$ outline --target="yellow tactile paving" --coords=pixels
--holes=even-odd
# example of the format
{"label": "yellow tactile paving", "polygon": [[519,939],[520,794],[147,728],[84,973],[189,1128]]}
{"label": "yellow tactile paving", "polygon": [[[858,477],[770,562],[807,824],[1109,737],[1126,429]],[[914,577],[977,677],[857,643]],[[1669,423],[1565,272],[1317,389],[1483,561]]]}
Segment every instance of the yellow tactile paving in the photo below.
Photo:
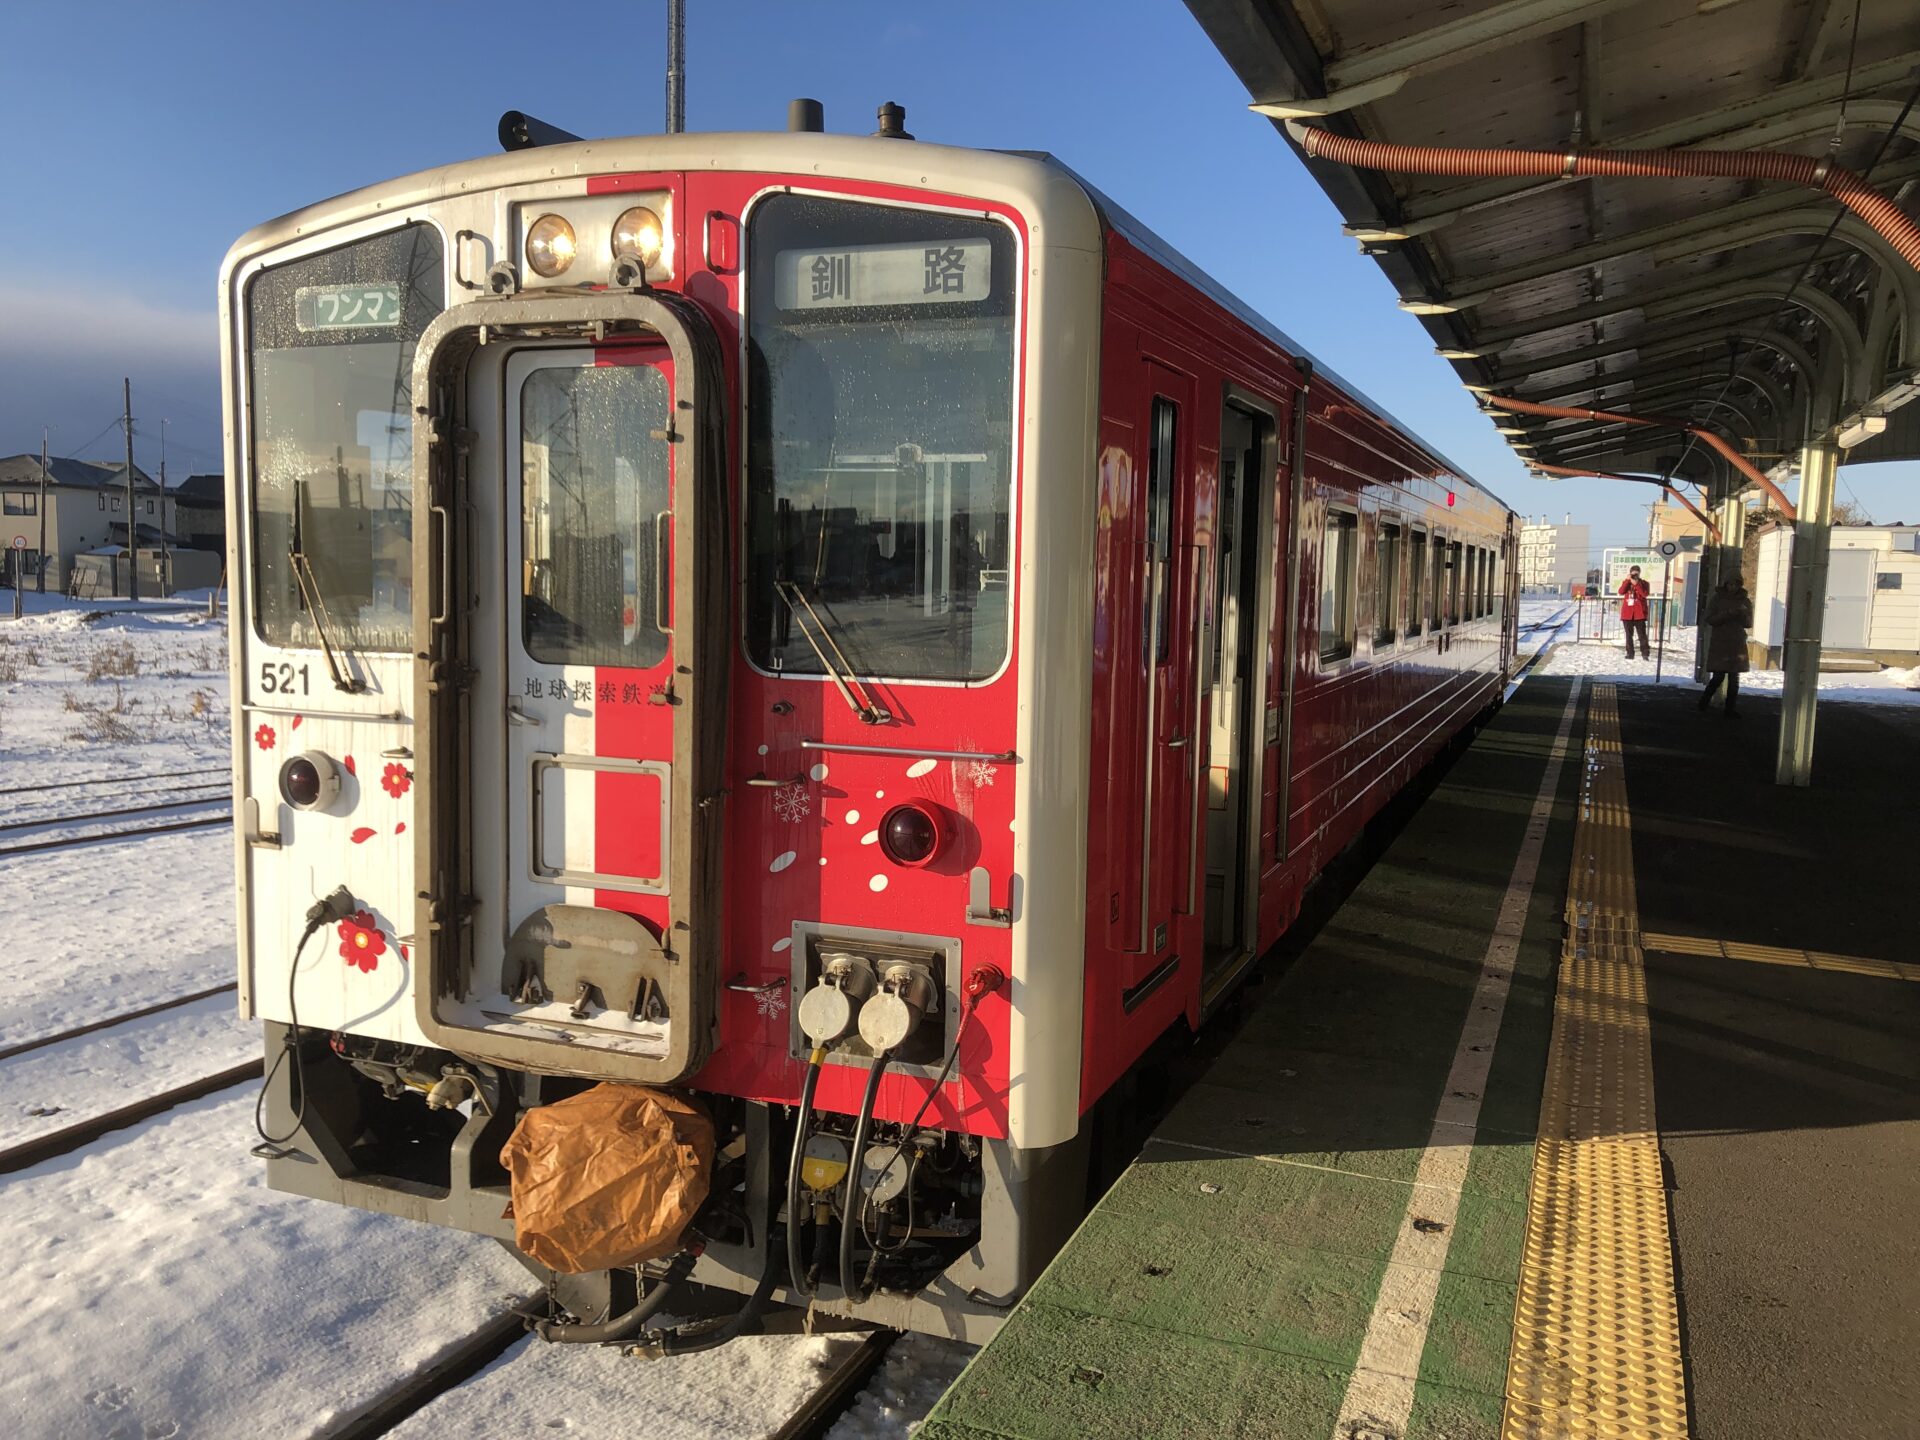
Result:
{"label": "yellow tactile paving", "polygon": [[[1666,1199],[1658,1140],[1642,946],[1655,943],[1639,931],[1615,687],[1597,684],[1589,709],[1589,731],[1565,916],[1567,922],[1533,1172],[1503,1419],[1503,1440],[1676,1440],[1687,1435],[1687,1412]],[[1679,953],[1722,954],[1718,947]]]}
{"label": "yellow tactile paving", "polygon": [[1731,959],[1764,964],[1808,967],[1819,970],[1888,979],[1920,980],[1920,966],[1870,957],[1849,956],[1696,937],[1646,933],[1641,942],[1643,949],[1662,953]]}

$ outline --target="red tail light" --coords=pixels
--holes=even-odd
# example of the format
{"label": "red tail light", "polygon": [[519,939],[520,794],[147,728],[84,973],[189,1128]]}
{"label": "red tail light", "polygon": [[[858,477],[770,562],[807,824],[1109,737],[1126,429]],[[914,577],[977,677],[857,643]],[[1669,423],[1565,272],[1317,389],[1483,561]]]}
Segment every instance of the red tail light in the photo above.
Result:
{"label": "red tail light", "polygon": [[910,868],[921,868],[932,862],[945,848],[951,832],[945,813],[931,802],[916,800],[891,807],[882,818],[879,828],[879,845],[886,857],[895,864]]}

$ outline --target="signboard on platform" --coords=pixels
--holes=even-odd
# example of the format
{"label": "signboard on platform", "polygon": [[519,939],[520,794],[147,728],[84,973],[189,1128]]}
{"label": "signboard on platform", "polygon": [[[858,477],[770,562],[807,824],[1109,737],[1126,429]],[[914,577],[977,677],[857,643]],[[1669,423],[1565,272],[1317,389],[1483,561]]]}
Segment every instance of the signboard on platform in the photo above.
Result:
{"label": "signboard on platform", "polygon": [[1661,578],[1666,561],[1656,547],[1637,547],[1633,548],[1609,547],[1603,551],[1604,577],[1602,595],[1608,598],[1617,598],[1620,585],[1626,580],[1632,567],[1637,566],[1657,597],[1660,593]]}

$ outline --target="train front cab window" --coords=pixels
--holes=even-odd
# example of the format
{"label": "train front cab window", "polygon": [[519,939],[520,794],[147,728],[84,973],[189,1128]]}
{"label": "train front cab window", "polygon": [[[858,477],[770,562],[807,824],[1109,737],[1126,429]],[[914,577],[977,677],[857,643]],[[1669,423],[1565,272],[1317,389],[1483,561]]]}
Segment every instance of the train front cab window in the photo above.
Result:
{"label": "train front cab window", "polygon": [[1015,239],[1005,225],[979,217],[797,194],[777,194],[756,204],[749,220],[746,640],[750,659],[767,672],[823,676],[833,647],[865,679],[984,682],[999,673],[1010,651],[1014,336],[1018,275]]}
{"label": "train front cab window", "polygon": [[364,651],[406,651],[412,635],[412,365],[416,342],[444,304],[441,237],[430,225],[416,224],[268,268],[250,282],[246,294],[254,621],[261,640],[278,647],[307,648],[332,647]]}
{"label": "train front cab window", "polygon": [[1252,862],[1259,800],[1260,688],[1259,661],[1267,638],[1261,621],[1270,615],[1270,591],[1263,597],[1260,579],[1268,553],[1263,543],[1273,495],[1275,422],[1269,413],[1229,401],[1222,411],[1216,569],[1213,614],[1205,842],[1205,983],[1250,947],[1253,931],[1248,902],[1253,896]]}

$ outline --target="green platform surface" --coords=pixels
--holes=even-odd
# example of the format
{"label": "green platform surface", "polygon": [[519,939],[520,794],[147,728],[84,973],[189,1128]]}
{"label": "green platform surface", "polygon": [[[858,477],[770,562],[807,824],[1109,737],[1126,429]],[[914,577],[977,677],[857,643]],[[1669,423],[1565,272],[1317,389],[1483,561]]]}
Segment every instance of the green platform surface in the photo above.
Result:
{"label": "green platform surface", "polygon": [[[1409,1201],[1483,961],[1572,682],[1530,679],[1464,750],[1344,903],[1281,976],[1259,986],[1257,1002],[1203,1079],[1191,1087],[1036,1284],[917,1430],[919,1440],[1104,1436],[1330,1437]],[[1575,719],[1420,1369],[1405,1440],[1475,1440],[1498,1431],[1557,961],[1585,713]]]}

